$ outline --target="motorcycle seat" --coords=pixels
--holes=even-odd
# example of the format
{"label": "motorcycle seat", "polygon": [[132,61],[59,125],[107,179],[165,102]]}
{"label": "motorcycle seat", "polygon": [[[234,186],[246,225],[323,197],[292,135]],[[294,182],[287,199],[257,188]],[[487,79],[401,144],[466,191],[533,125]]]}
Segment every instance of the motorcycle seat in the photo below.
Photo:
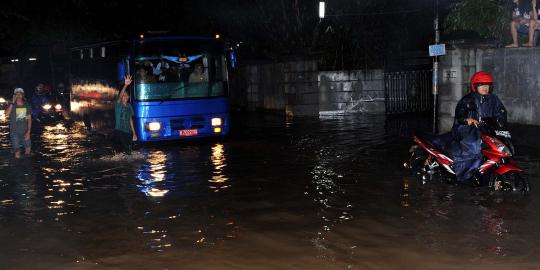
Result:
{"label": "motorcycle seat", "polygon": [[439,151],[445,155],[452,159],[452,152],[451,150],[453,146],[452,144],[455,143],[451,132],[450,132],[438,135],[434,135],[430,133],[421,133],[417,135],[418,137],[422,138],[430,143],[432,147]]}

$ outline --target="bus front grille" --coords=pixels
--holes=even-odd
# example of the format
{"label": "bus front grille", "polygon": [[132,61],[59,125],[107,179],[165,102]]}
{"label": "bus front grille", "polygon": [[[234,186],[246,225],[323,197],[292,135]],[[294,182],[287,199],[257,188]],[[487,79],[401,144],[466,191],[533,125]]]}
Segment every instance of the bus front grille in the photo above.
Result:
{"label": "bus front grille", "polygon": [[187,121],[185,120],[187,119],[176,119],[170,120],[170,122],[171,130],[175,130],[194,129],[201,129],[205,128],[204,117],[195,117],[197,118],[192,118]]}
{"label": "bus front grille", "polygon": [[184,122],[185,124],[185,120],[183,119],[172,119],[174,120],[170,120],[170,125],[172,130],[180,130],[185,129]]}
{"label": "bus front grille", "polygon": [[190,120],[193,122],[205,122],[205,118],[203,117],[195,117]]}

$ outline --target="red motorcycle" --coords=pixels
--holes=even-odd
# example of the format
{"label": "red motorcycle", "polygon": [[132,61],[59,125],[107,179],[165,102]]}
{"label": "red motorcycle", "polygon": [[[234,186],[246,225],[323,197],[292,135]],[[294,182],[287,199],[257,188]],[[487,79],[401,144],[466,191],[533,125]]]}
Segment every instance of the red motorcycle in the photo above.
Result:
{"label": "red motorcycle", "polygon": [[[501,191],[505,193],[515,192],[525,194],[529,193],[530,189],[530,184],[528,180],[524,175],[524,170],[518,166],[513,158],[515,151],[514,147],[511,141],[511,135],[509,131],[504,129],[496,120],[490,119],[485,119],[481,121],[479,127],[481,132],[483,161],[477,172],[478,183],[488,183],[489,188],[495,191]],[[455,177],[455,173],[453,170],[453,161],[450,154],[442,150],[436,148],[430,141],[414,134],[413,139],[415,143],[410,149],[411,155],[409,161],[404,164],[405,167],[411,169],[418,174],[422,175],[423,181],[430,180],[436,175],[451,177]]]}

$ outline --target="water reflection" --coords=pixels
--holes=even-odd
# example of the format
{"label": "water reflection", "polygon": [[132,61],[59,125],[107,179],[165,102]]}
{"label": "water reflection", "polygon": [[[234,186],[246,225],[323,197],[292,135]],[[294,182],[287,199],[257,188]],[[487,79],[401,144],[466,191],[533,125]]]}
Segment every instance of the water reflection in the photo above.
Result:
{"label": "water reflection", "polygon": [[314,201],[321,205],[317,212],[321,222],[321,227],[317,233],[317,236],[311,240],[313,245],[318,252],[320,257],[334,259],[334,257],[328,245],[327,236],[334,226],[342,222],[352,219],[351,211],[352,205],[342,198],[343,192],[340,186],[340,182],[344,177],[342,173],[338,173],[337,162],[340,157],[332,146],[319,145],[316,155],[315,165],[311,171],[312,181],[311,190],[305,193],[311,195]]}
{"label": "water reflection", "polygon": [[[5,152],[8,152],[10,148],[11,150],[11,145],[8,138],[9,138],[9,130],[5,116],[3,117],[4,118],[0,117],[0,123],[2,124],[0,127],[0,138],[3,138],[0,141],[1,150],[8,150]],[[11,153],[8,154],[11,155]]]}
{"label": "water reflection", "polygon": [[36,176],[34,168],[32,166],[28,166],[23,172],[17,165],[14,169],[8,171],[6,177],[8,180],[2,183],[2,193],[0,199],[2,202],[0,209],[0,217],[5,218],[6,216],[13,215],[20,217],[27,222],[32,223],[40,220],[40,210],[43,209],[43,205],[40,199],[40,189],[39,181],[36,180]]}
{"label": "water reflection", "polygon": [[148,245],[150,248],[159,252],[162,252],[164,248],[168,248],[172,247],[172,244],[167,241],[168,234],[167,230],[163,230],[147,229],[144,227],[138,227],[138,230],[141,230],[143,234],[149,238],[150,238]]}
{"label": "water reflection", "polygon": [[[61,125],[48,127],[36,137],[37,150],[35,156],[15,163],[11,158],[7,128],[0,125],[0,143],[4,156],[0,155],[0,240],[9,244],[0,249],[2,257],[17,263],[13,268],[25,269],[19,265],[33,255],[60,254],[68,261],[84,255],[89,261],[138,268],[141,261],[153,261],[147,268],[169,268],[187,261],[185,269],[215,269],[220,260],[228,260],[231,268],[249,265],[254,261],[261,262],[260,269],[286,268],[301,259],[305,268],[321,269],[348,268],[399,269],[400,264],[424,265],[428,268],[451,268],[455,259],[464,262],[488,262],[510,258],[517,262],[536,262],[534,255],[538,253],[538,225],[538,199],[529,206],[486,205],[485,199],[471,199],[470,189],[429,183],[423,185],[413,177],[403,177],[399,155],[406,152],[410,138],[400,146],[387,140],[384,129],[375,129],[359,120],[336,118],[307,124],[301,121],[273,122],[255,121],[242,130],[245,137],[232,138],[225,143],[185,142],[154,146],[142,146],[136,161],[131,157],[108,158],[109,141],[83,138],[83,133]],[[284,260],[270,262],[265,254],[274,254]],[[391,259],[383,260],[376,254],[392,254]],[[48,268],[55,268],[59,257],[54,257]],[[537,164],[539,158],[535,156],[528,164]],[[474,268],[473,263],[465,263],[462,268]],[[531,175],[539,176],[537,165]],[[20,252],[23,248],[33,252]]]}
{"label": "water reflection", "polygon": [[408,182],[410,181],[409,178],[404,178],[403,180],[403,184],[401,196],[401,206],[404,207],[409,207],[410,205],[409,188],[410,183]]}
{"label": "water reflection", "polygon": [[39,171],[38,180],[46,185],[42,197],[45,202],[47,209],[51,210],[57,221],[63,216],[75,213],[75,209],[81,208],[80,194],[89,190],[85,186],[83,178],[76,175],[75,168],[88,151],[80,144],[84,137],[77,126],[70,128],[66,127],[62,121],[54,125],[46,125],[37,127],[40,133],[33,141],[34,148],[34,152],[46,158],[47,162],[42,163],[38,167]]}
{"label": "water reflection", "polygon": [[230,187],[227,183],[229,179],[224,173],[224,170],[227,165],[225,153],[223,145],[218,143],[212,147],[211,161],[213,166],[212,179],[208,180],[209,184],[209,188],[215,192],[220,192],[218,191],[224,190]]}
{"label": "water reflection", "polygon": [[[506,205],[491,205],[488,191],[484,194],[467,187],[457,187],[441,183],[427,183],[417,190],[418,195],[411,191],[410,186],[413,181],[417,181],[421,183],[420,179],[406,178],[404,184],[401,203],[403,207],[414,207],[415,212],[420,218],[417,227],[417,239],[432,250],[437,251],[449,250],[462,252],[474,256],[482,257],[486,255],[500,257],[511,255],[513,245],[519,237],[514,236],[516,239],[511,240],[509,232],[513,211],[520,211],[514,207],[509,213]],[[455,242],[459,243],[458,247]]]}
{"label": "water reflection", "polygon": [[509,232],[509,222],[503,218],[503,212],[499,209],[493,209],[489,208],[481,207],[480,211],[482,212],[479,223],[480,223],[480,230],[484,231],[488,236],[487,246],[487,250],[494,255],[503,257],[508,255],[509,250],[507,246],[506,239]]}
{"label": "water reflection", "polygon": [[50,125],[38,127],[41,134],[41,136],[33,143],[41,147],[35,147],[37,152],[45,157],[50,158],[51,161],[63,163],[69,163],[74,164],[82,158],[87,151],[81,144],[81,141],[85,138],[79,126],[69,129],[63,123],[59,123],[51,126]]}
{"label": "water reflection", "polygon": [[173,172],[167,172],[167,154],[160,150],[156,150],[149,153],[147,157],[148,160],[148,164],[143,165],[139,170],[137,177],[141,183],[139,184],[139,188],[146,196],[154,198],[164,197],[169,191],[169,189],[163,188],[159,183],[171,178],[175,176]]}

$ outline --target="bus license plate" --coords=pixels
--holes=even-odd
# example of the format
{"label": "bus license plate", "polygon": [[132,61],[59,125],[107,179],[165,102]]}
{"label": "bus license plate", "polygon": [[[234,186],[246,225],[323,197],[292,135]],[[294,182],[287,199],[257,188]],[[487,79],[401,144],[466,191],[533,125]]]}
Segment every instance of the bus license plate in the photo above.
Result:
{"label": "bus license plate", "polygon": [[183,137],[194,136],[198,135],[198,130],[196,129],[190,129],[186,130],[179,130],[179,135]]}

